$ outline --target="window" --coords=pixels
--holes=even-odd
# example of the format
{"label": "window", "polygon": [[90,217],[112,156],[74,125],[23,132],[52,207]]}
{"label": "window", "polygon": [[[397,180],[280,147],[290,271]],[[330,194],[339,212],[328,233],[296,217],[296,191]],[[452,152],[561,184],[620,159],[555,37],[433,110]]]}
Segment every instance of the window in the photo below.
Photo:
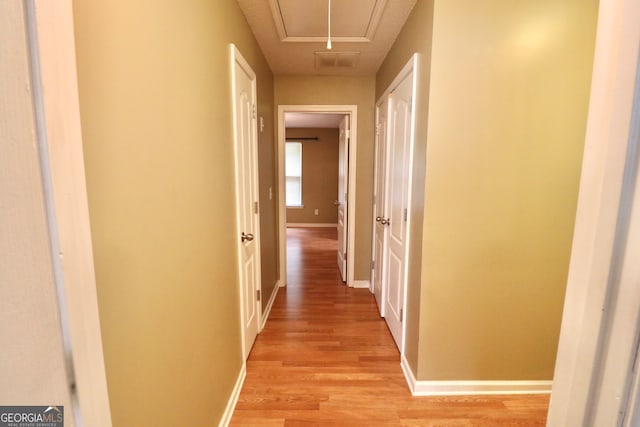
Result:
{"label": "window", "polygon": [[286,142],[285,147],[285,164],[286,186],[286,205],[291,206],[298,207],[302,206],[302,144],[299,142]]}

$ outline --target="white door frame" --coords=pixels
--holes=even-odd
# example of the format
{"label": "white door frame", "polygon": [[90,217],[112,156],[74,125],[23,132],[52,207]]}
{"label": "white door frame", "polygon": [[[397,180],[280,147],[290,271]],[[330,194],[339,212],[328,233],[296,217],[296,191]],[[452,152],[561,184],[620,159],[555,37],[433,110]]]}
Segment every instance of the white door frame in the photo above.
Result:
{"label": "white door frame", "polygon": [[[625,282],[624,258],[637,262],[638,248],[631,245],[638,237],[629,235],[629,217],[632,213],[634,185],[637,179],[637,171],[640,125],[640,70],[638,66],[640,43],[640,4],[635,0],[602,0],[599,5],[598,24],[588,120],[575,226],[563,316],[547,425],[551,427],[593,425],[594,420],[607,419],[607,425],[620,426],[620,412],[625,410],[629,394],[628,383],[632,378],[630,371],[637,343],[627,342],[637,338],[637,322],[640,311],[638,285]],[[613,360],[618,360],[613,379],[607,368]],[[624,323],[615,321],[620,314],[624,314]],[[602,381],[607,373],[607,384]],[[626,335],[622,341],[617,338]]]}
{"label": "white door frame", "polygon": [[75,420],[75,424],[108,427],[112,424],[109,403],[99,315],[83,154],[72,7],[71,0],[61,0],[54,2],[42,2],[28,0],[24,2],[31,64],[31,76],[36,114],[38,141],[41,152],[41,168],[46,204],[56,288],[69,380],[76,383],[69,386],[72,399],[69,418]]}
{"label": "white door frame", "polygon": [[346,251],[348,247],[347,235],[345,235],[345,231],[349,231],[347,218],[350,210],[348,195],[349,166],[348,166],[350,139],[350,124],[348,115],[343,115],[339,125],[338,162],[338,192],[337,199],[338,207],[337,211],[338,217],[337,225],[338,239],[337,261],[341,277],[347,283],[347,277],[348,255]]}
{"label": "white door frame", "polygon": [[[416,117],[416,107],[419,96],[417,90],[418,85],[419,67],[419,61],[420,55],[415,52],[409,60],[376,102],[376,106],[380,105],[383,99],[391,94],[395,89],[409,74],[413,73],[412,77],[413,81],[411,109],[411,122],[409,156],[409,169],[407,172],[409,176],[408,189],[407,208],[406,241],[405,245],[403,283],[403,293],[402,334],[401,359],[404,355],[406,340],[406,317],[407,295],[408,264],[411,233],[412,214],[411,210],[412,200],[412,191],[415,137]],[[373,231],[372,238],[375,239],[375,234],[376,230],[375,211],[372,214]],[[375,248],[372,248],[372,259],[375,259]],[[373,292],[373,280],[371,286],[371,292]],[[383,296],[387,291],[387,289],[383,289]],[[378,178],[374,177],[374,182]]]}
{"label": "white door frame", "polygon": [[347,191],[348,195],[347,234],[347,286],[354,287],[354,275],[355,217],[356,205],[356,164],[357,142],[357,105],[278,105],[278,155],[279,232],[280,286],[286,286],[286,218],[284,162],[285,127],[285,113],[290,112],[345,114],[350,116],[350,130]]}
{"label": "white door frame", "polygon": [[[257,104],[256,74],[232,42],[229,46],[230,64],[233,132],[235,165],[234,169],[236,196],[236,245],[238,277],[240,281],[239,286],[241,322],[241,333],[242,349],[244,360],[248,357],[250,350],[245,343],[245,321],[246,315],[242,301],[245,291],[242,279],[242,243],[240,239],[240,234],[246,230],[241,230],[241,201],[238,196],[240,192],[239,157],[238,149],[239,145],[236,122],[237,118],[236,113],[237,109],[235,92],[236,82],[235,65],[239,64],[252,80],[252,100],[254,111],[252,122],[252,128],[253,138],[256,143],[253,147],[256,151],[252,157],[253,161],[252,167],[254,171],[254,189],[259,190],[257,155],[257,123],[255,111]],[[259,209],[255,211],[256,219],[256,229],[252,230],[254,234],[256,274],[255,281],[257,290],[261,293],[261,270],[260,247],[260,222]],[[261,301],[256,298],[254,301],[257,319],[258,334],[261,330],[262,323],[262,312]]]}

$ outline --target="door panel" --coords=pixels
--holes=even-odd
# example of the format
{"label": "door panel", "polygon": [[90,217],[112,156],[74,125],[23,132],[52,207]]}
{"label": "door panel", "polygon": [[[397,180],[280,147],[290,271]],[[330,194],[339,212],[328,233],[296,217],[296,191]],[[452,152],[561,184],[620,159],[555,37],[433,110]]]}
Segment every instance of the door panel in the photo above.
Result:
{"label": "door panel", "polygon": [[257,167],[257,144],[256,121],[254,114],[254,105],[256,104],[255,75],[244,61],[238,61],[237,55],[234,67],[234,86],[235,108],[234,115],[236,139],[236,167],[238,220],[239,236],[239,277],[242,296],[241,297],[242,325],[243,329],[245,358],[247,358],[258,332],[260,312],[257,292],[260,288],[259,231],[259,215],[255,208],[258,198]]}
{"label": "door panel", "polygon": [[402,351],[402,331],[404,296],[406,237],[406,227],[409,192],[409,162],[411,138],[411,98],[413,87],[413,75],[409,74],[397,87],[390,96],[390,118],[387,183],[388,187],[387,218],[387,254],[385,258],[387,261],[385,277],[386,292],[385,309],[385,319],[397,345]]}
{"label": "door panel", "polygon": [[348,204],[348,196],[347,192],[348,184],[348,161],[349,139],[349,116],[345,115],[340,124],[339,136],[338,195],[338,251],[337,255],[338,265],[343,283],[347,281],[347,226]]}
{"label": "door panel", "polygon": [[376,154],[374,198],[374,216],[376,220],[374,227],[374,264],[372,270],[372,279],[375,297],[381,316],[385,317],[385,303],[384,305],[386,287],[383,286],[385,270],[385,258],[387,242],[386,226],[380,221],[386,216],[388,195],[387,194],[387,161],[388,157],[387,153],[388,145],[387,136],[389,99],[387,95],[377,107],[376,138]]}

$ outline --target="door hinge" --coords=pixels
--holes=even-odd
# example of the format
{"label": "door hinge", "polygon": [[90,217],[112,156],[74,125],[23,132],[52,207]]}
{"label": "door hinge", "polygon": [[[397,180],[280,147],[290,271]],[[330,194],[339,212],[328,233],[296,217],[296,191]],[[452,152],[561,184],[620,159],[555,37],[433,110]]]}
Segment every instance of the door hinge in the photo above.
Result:
{"label": "door hinge", "polygon": [[345,138],[348,139],[350,138],[350,130],[348,129],[346,130],[345,131]]}
{"label": "door hinge", "polygon": [[257,114],[257,109],[256,104],[253,104],[252,107],[252,115],[253,119],[255,119]]}
{"label": "door hinge", "polygon": [[377,123],[375,129],[375,135],[378,136],[379,136],[380,130],[380,125],[381,127],[380,123]]}
{"label": "door hinge", "polygon": [[257,301],[261,301],[261,290],[258,289],[256,292],[256,295]]}
{"label": "door hinge", "polygon": [[254,213],[257,214],[259,213],[259,208],[258,201],[254,201]]}
{"label": "door hinge", "polygon": [[371,270],[374,270],[375,268],[375,260],[372,260],[371,263]]}
{"label": "door hinge", "polygon": [[408,216],[408,211],[406,207],[404,210],[404,220],[406,223]]}

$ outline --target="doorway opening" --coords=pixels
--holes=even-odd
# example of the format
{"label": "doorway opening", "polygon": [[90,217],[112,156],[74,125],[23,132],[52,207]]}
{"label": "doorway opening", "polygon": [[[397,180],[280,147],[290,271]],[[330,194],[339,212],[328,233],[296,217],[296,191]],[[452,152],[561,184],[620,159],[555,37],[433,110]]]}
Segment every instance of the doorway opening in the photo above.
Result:
{"label": "doorway opening", "polygon": [[[280,280],[281,286],[286,286],[287,258],[287,247],[286,230],[287,226],[336,227],[338,231],[338,249],[336,253],[336,261],[344,282],[352,288],[354,284],[354,267],[355,215],[356,187],[355,182],[357,135],[357,105],[280,105],[278,109],[278,175],[279,197],[279,246]],[[335,191],[320,195],[320,199],[312,197],[308,199],[303,195],[305,186],[313,183],[304,178],[301,171],[303,163],[318,166],[320,145],[323,139],[332,140],[334,154],[339,155],[337,159],[329,155],[327,164],[332,163],[335,167],[327,167],[320,177],[316,176],[311,181],[321,181],[325,177],[335,182]],[[325,138],[308,133],[310,129],[329,136]],[[287,151],[289,151],[291,166],[288,174],[286,165]],[[291,213],[289,222],[287,210]]]}

